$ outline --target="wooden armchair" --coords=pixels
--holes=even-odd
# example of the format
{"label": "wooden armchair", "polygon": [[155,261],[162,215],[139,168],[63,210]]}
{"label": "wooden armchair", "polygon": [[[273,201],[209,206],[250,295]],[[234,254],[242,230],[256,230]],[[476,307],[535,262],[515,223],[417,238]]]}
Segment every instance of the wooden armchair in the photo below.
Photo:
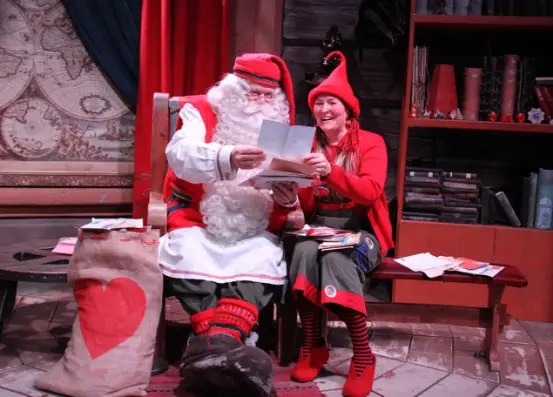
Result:
{"label": "wooden armchair", "polygon": [[169,98],[169,95],[165,93],[155,93],[153,103],[152,128],[151,179],[151,184],[149,196],[148,211],[148,223],[152,228],[159,229],[161,235],[165,234],[167,230],[167,204],[163,200],[163,186],[164,180],[167,170],[167,163],[165,155],[165,149],[170,138],[176,130],[179,110],[183,99],[182,97],[177,97]]}
{"label": "wooden armchair", "polygon": [[[152,123],[151,182],[147,212],[147,222],[152,228],[160,230],[160,236],[164,235],[167,231],[167,204],[163,199],[163,186],[165,175],[167,171],[167,163],[165,155],[165,148],[170,138],[176,130],[179,111],[183,97],[177,97],[169,98],[169,95],[165,93],[155,93],[153,103]],[[165,299],[168,294],[164,291],[162,307],[156,338],[156,347],[152,371],[152,375],[157,375],[164,372],[168,369],[168,364],[165,358],[165,334],[166,330],[165,317]]]}
{"label": "wooden armchair", "polygon": [[[163,184],[167,169],[167,163],[165,153],[165,148],[171,137],[175,132],[178,124],[179,110],[183,105],[184,97],[170,97],[165,93],[155,93],[153,103],[151,173],[151,186],[149,195],[147,223],[153,228],[159,230],[161,236],[167,232],[167,204],[163,199]],[[280,357],[281,346],[276,347],[278,339],[274,325],[274,308],[270,305],[259,314],[259,330],[260,340],[258,344],[264,348],[276,351]],[[165,304],[163,304],[156,340],[156,352],[152,371],[152,375],[163,373],[169,366],[165,358]],[[297,214],[292,213],[288,220],[297,226]],[[164,290],[164,299],[171,296],[171,291]],[[291,315],[295,316],[295,307],[294,311]],[[279,320],[279,330],[281,321]]]}

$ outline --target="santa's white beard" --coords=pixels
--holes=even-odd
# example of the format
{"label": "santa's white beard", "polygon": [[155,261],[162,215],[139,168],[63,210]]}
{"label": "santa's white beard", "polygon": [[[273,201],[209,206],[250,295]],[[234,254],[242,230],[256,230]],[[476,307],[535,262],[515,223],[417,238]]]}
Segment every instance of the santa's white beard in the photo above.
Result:
{"label": "santa's white beard", "polygon": [[[269,191],[245,186],[239,186],[237,180],[245,180],[245,176],[255,174],[257,170],[239,170],[236,180],[216,182],[210,185],[204,185],[204,197],[200,204],[200,209],[206,229],[210,233],[223,243],[232,243],[258,235],[267,229],[273,205],[273,201]],[[282,91],[278,92],[275,99],[269,104],[260,104],[248,101],[246,96],[248,91],[247,82],[238,80],[236,76],[230,75],[237,82],[230,87],[222,84],[211,90],[227,90],[223,93],[217,93],[220,100],[214,100],[212,95],[207,94],[218,121],[212,141],[225,145],[246,145],[255,146],[263,119],[269,119],[289,123],[289,106]]]}

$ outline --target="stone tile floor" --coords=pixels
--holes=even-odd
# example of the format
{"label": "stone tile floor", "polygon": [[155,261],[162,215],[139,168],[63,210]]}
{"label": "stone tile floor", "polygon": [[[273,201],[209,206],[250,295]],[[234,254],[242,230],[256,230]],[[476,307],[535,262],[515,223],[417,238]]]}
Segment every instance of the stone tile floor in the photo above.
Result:
{"label": "stone tile floor", "polygon": [[[371,346],[378,356],[375,385],[371,396],[402,397],[420,396],[425,397],[487,396],[492,397],[526,397],[551,396],[553,388],[553,324],[514,320],[501,337],[500,350],[501,372],[490,372],[483,358],[475,357],[474,353],[482,347],[484,330],[442,325],[371,323]],[[70,334],[76,308],[70,288],[64,285],[21,283],[19,287],[16,310],[6,325],[0,343],[0,397],[15,397],[19,396],[46,397],[52,395],[33,388],[33,380],[40,373],[47,370],[61,358]],[[331,357],[325,371],[317,381],[320,390],[328,397],[341,396],[341,389],[347,373],[351,351],[346,331],[339,322],[331,322],[329,340],[333,347]],[[169,305],[168,316],[170,320],[178,322],[186,317],[174,301]]]}

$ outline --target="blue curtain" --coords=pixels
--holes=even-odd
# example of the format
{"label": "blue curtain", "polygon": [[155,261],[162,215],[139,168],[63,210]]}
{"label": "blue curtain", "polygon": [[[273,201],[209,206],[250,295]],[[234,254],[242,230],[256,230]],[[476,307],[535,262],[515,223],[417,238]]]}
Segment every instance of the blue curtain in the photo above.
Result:
{"label": "blue curtain", "polygon": [[138,86],[141,10],[142,0],[63,0],[66,11],[73,23],[76,31],[92,59],[109,79],[120,95],[134,113],[136,109]]}

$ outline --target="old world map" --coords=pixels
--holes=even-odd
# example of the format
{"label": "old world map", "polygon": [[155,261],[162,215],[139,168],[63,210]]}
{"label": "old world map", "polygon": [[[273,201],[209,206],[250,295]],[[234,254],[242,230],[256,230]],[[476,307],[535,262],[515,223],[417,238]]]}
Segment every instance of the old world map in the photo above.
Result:
{"label": "old world map", "polygon": [[60,160],[93,161],[132,161],[133,151],[134,117],[90,57],[79,38],[60,0],[0,0],[0,160]]}

